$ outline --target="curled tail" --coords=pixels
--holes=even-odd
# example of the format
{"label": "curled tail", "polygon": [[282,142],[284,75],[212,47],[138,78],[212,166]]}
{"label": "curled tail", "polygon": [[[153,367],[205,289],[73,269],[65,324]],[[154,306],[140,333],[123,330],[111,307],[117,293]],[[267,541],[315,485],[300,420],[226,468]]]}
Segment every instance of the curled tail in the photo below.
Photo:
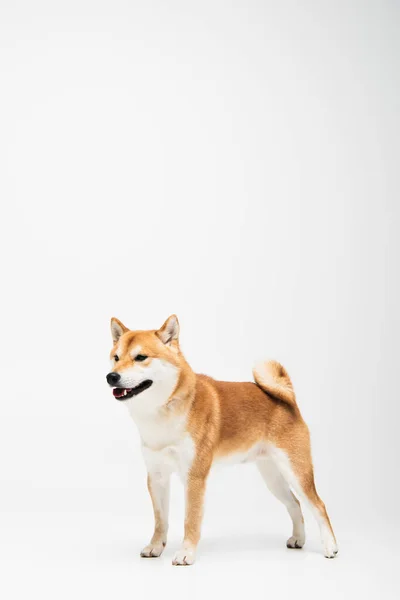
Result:
{"label": "curled tail", "polygon": [[284,367],[279,362],[271,360],[269,361],[259,363],[254,367],[253,372],[254,379],[258,386],[271,396],[276,399],[292,407],[297,407],[295,395],[290,377]]}

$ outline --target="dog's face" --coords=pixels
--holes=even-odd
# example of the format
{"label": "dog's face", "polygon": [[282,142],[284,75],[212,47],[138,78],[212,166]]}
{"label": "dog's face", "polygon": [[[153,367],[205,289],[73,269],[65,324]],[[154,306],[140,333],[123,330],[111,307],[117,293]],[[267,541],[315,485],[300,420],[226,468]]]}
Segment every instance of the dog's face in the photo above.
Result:
{"label": "dog's face", "polygon": [[123,401],[132,399],[132,403],[145,409],[151,409],[161,405],[166,402],[173,392],[178,382],[180,370],[179,327],[177,316],[171,315],[159,330],[137,331],[131,331],[115,318],[111,319],[111,331],[114,346],[110,354],[112,368],[107,377],[107,382],[113,389],[113,394],[116,399]]}

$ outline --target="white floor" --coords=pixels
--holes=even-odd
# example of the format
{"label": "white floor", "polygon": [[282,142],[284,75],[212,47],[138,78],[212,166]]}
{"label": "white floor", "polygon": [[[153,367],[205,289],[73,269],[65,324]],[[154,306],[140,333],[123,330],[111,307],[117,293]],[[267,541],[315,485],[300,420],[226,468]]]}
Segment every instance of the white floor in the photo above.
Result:
{"label": "white floor", "polygon": [[[152,534],[152,512],[137,432],[122,407],[109,404],[107,396],[98,412],[87,409],[85,418],[66,413],[69,404],[46,405],[41,413],[33,411],[39,403],[10,405],[15,412],[0,420],[0,453],[2,460],[0,475],[0,598],[5,600],[48,599],[131,599],[144,596],[180,599],[239,599],[247,597],[340,599],[398,598],[399,530],[385,510],[376,510],[360,485],[354,485],[350,496],[341,487],[340,470],[328,471],[326,456],[319,464],[317,482],[331,517],[339,543],[339,556],[333,560],[325,559],[321,551],[317,526],[305,510],[307,541],[303,550],[290,550],[284,545],[291,529],[287,511],[267,490],[254,465],[218,469],[211,474],[208,484],[203,534],[198,560],[193,567],[172,567],[171,561],[182,536],[183,492],[177,477],[172,481],[170,536],[164,555],[159,559],[141,559],[138,554]],[[359,518],[362,507],[367,517]],[[321,457],[317,443],[316,456]],[[368,527],[362,528],[363,519]]]}
{"label": "white floor", "polygon": [[[38,495],[34,493],[31,504],[28,489],[21,487],[16,511],[2,513],[0,548],[0,596],[8,600],[36,597],[43,599],[135,598],[139,595],[168,598],[244,598],[252,594],[273,599],[280,598],[398,598],[398,536],[381,530],[377,536],[367,530],[361,535],[353,531],[341,534],[339,557],[332,561],[322,556],[315,528],[311,528],[310,538],[303,550],[287,550],[284,544],[290,527],[286,515],[277,510],[260,524],[258,530],[249,515],[243,514],[236,525],[227,528],[225,520],[214,515],[206,521],[200,555],[193,567],[173,567],[170,562],[179,542],[180,530],[178,522],[172,523],[170,541],[163,556],[158,559],[140,559],[139,552],[149,536],[151,524],[147,514],[142,520],[126,514],[124,501],[122,514],[104,509],[104,499],[98,492],[81,490],[83,510],[77,509],[79,491],[62,499],[50,489],[47,499],[43,489],[43,511],[37,503]],[[49,507],[54,502],[59,509],[53,513]],[[26,511],[18,510],[25,504]]]}

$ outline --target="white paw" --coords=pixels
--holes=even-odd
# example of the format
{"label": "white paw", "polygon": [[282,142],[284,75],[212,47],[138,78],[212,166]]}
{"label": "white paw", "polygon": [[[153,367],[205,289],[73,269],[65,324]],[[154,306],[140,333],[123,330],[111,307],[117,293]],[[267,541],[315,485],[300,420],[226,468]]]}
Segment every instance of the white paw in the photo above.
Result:
{"label": "white paw", "polygon": [[195,553],[196,555],[195,549],[191,548],[183,547],[175,554],[172,564],[175,565],[192,565],[195,561]]}
{"label": "white paw", "polygon": [[148,558],[159,557],[162,553],[165,547],[165,542],[158,542],[160,543],[151,544],[151,543],[144,548],[143,549],[140,554],[140,556],[144,558]]}
{"label": "white paw", "polygon": [[292,536],[287,540],[286,544],[288,548],[295,549],[301,549],[304,545],[305,541],[305,537],[304,535],[302,536]]}
{"label": "white paw", "polygon": [[338,547],[334,539],[333,539],[324,544],[324,556],[331,559],[336,557],[338,553]]}

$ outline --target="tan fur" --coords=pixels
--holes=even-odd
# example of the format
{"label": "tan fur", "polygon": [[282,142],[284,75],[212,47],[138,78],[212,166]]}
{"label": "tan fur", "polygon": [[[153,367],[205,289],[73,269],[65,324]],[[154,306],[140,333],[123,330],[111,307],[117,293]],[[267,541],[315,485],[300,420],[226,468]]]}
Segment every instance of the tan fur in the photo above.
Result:
{"label": "tan fur", "polygon": [[[186,487],[186,506],[184,546],[195,548],[199,541],[207,476],[214,460],[247,451],[259,443],[268,444],[285,452],[304,493],[333,534],[332,528],[324,505],[315,490],[309,432],[297,405],[291,381],[285,369],[275,360],[260,365],[253,370],[255,382],[223,382],[204,375],[194,374],[181,352],[177,337],[166,344],[162,340],[163,329],[147,331],[129,331],[118,321],[124,333],[111,352],[112,357],[118,345],[122,350],[119,362],[115,364],[114,371],[119,373],[132,364],[131,349],[136,345],[140,345],[142,354],[148,355],[149,362],[154,357],[163,358],[179,368],[179,377],[175,390],[163,407],[166,420],[187,414],[186,431],[191,437],[195,446],[195,455],[187,476]],[[165,533],[155,505],[155,527],[153,541],[165,543]],[[299,501],[291,494],[294,499],[294,511]],[[149,489],[151,494],[151,483],[149,478]]]}

